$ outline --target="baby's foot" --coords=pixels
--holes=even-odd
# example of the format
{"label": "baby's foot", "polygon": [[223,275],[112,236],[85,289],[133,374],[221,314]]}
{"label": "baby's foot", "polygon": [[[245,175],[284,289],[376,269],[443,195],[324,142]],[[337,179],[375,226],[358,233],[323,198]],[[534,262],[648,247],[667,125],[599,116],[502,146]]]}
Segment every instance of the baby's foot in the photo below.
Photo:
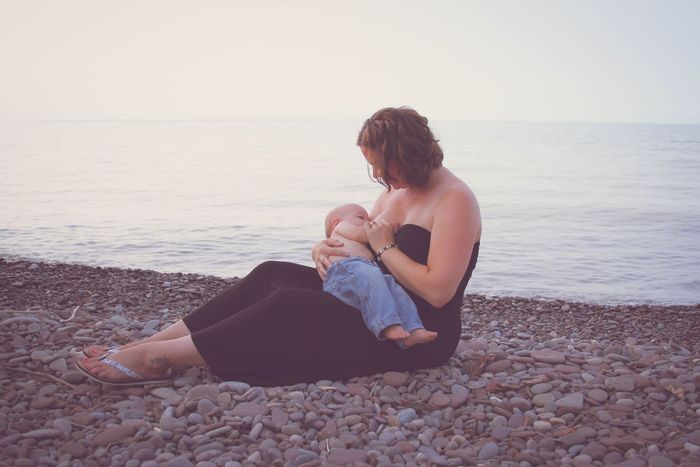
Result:
{"label": "baby's foot", "polygon": [[421,328],[422,329],[417,329],[410,333],[409,337],[405,338],[401,342],[404,348],[408,348],[414,345],[427,343],[435,339],[439,335],[435,332],[431,331]]}
{"label": "baby's foot", "polygon": [[406,339],[410,337],[410,335],[402,326],[398,325],[393,325],[386,328],[383,332],[384,337],[391,340]]}

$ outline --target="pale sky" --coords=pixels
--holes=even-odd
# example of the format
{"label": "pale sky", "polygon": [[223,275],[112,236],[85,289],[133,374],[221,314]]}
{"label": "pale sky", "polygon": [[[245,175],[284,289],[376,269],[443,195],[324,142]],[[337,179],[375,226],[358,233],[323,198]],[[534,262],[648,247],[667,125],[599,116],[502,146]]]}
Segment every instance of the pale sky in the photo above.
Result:
{"label": "pale sky", "polygon": [[117,0],[0,0],[0,119],[227,119],[250,118],[365,118],[379,107],[409,105],[433,119],[686,123],[700,124],[700,0],[625,0],[351,1]]}

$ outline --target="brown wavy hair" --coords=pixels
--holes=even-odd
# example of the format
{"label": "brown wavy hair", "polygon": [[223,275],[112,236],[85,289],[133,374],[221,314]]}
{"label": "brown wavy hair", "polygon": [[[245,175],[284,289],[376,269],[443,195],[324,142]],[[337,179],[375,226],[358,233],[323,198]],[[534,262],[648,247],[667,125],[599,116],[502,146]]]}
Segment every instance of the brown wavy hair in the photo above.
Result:
{"label": "brown wavy hair", "polygon": [[381,176],[375,180],[391,191],[390,185],[395,179],[387,170],[390,161],[393,161],[392,167],[399,171],[401,175],[410,186],[417,187],[424,186],[427,182],[431,171],[442,166],[443,152],[428,125],[428,119],[409,107],[402,106],[398,108],[385,108],[378,111],[365,121],[358,135],[357,145],[377,152],[379,158],[375,162]]}

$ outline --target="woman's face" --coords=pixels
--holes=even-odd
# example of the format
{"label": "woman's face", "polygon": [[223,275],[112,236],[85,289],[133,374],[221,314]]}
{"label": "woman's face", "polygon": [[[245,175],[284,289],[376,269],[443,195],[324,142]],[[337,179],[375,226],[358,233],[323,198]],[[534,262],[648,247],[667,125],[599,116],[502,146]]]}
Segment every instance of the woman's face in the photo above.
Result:
{"label": "woman's face", "polygon": [[[372,177],[375,179],[384,178],[381,170],[375,162],[379,159],[379,155],[376,150],[370,148],[365,146],[360,146],[361,151],[367,162],[372,168]],[[386,170],[393,179],[390,185],[391,185],[392,189],[407,188],[408,186],[398,172],[393,166],[391,160]]]}

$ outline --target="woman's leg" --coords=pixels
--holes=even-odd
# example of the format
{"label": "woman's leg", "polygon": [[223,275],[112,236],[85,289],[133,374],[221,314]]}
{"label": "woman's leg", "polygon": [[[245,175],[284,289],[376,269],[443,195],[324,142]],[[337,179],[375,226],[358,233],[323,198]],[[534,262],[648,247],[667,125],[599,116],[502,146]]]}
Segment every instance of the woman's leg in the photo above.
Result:
{"label": "woman's leg", "polygon": [[[145,378],[150,378],[164,376],[170,368],[178,367],[207,366],[205,362],[194,345],[190,334],[182,337],[167,340],[139,343],[110,356],[109,359],[113,360],[134,371]],[[95,375],[104,378],[117,381],[130,379],[127,375],[102,361],[102,360],[85,358],[81,363],[85,368]]]}
{"label": "woman's leg", "polygon": [[[315,286],[314,281],[321,282],[317,277],[309,280],[308,275],[301,275],[293,273],[301,266],[291,263],[269,261],[260,264],[245,277],[238,282],[210,300],[168,328],[150,337],[118,347],[119,351],[144,343],[174,339],[188,335],[192,331],[201,330],[220,321],[254,303],[267,297],[277,289],[284,287],[304,287]],[[86,355],[93,358],[102,356],[107,351],[107,346],[91,346],[86,349]]]}
{"label": "woman's leg", "polygon": [[[190,335],[190,332],[183,320],[178,320],[178,321],[165,329],[149,337],[117,347],[119,352],[135,346],[150,342],[155,342],[176,339],[181,337]],[[108,348],[105,346],[96,346],[98,345],[88,347],[85,352],[88,357],[96,358],[104,355]]]}
{"label": "woman's leg", "polygon": [[188,329],[193,332],[209,327],[268,297],[276,291],[282,288],[313,288],[320,289],[322,283],[318,277],[298,272],[309,268],[294,263],[267,261],[259,265],[237,283],[210,300],[191,313],[184,317],[184,321]]}

